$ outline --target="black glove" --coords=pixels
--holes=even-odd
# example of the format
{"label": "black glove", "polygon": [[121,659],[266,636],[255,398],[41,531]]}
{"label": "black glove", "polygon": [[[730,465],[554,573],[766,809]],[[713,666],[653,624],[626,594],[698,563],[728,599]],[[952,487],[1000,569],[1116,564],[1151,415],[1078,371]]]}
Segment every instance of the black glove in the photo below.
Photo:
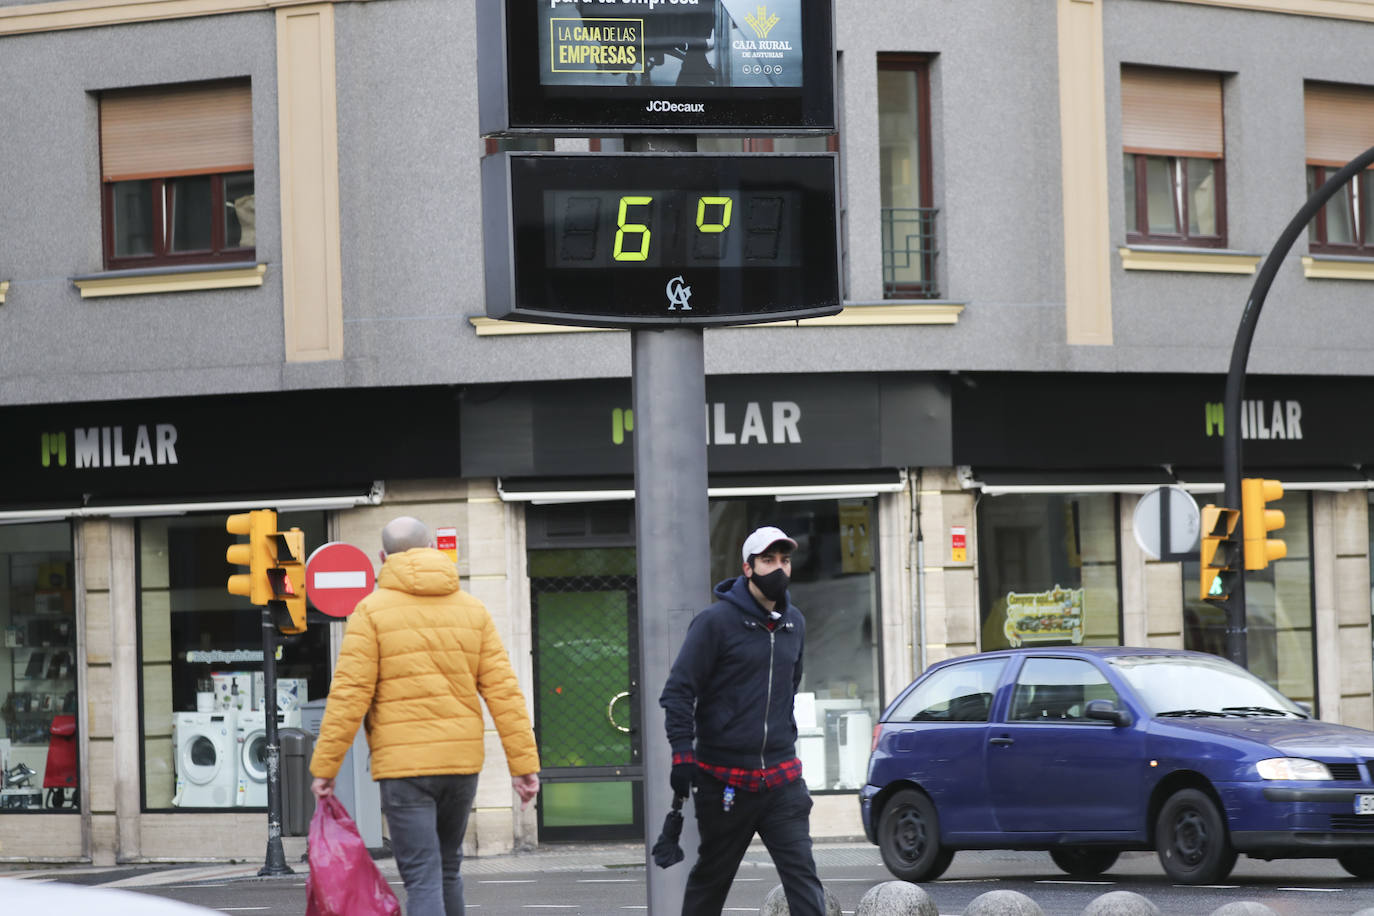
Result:
{"label": "black glove", "polygon": [[695,763],[679,763],[672,766],[670,777],[670,783],[675,795],[682,797],[689,797],[697,767]]}

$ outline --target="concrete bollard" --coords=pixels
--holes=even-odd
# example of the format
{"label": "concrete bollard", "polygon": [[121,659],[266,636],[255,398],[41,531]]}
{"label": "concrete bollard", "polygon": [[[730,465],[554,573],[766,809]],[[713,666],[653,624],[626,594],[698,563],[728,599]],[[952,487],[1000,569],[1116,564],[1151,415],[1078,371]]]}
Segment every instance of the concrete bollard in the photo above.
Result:
{"label": "concrete bollard", "polygon": [[[789,916],[790,911],[783,886],[779,884],[768,892],[760,909],[760,916]],[[825,916],[842,916],[842,911],[838,900],[828,888],[823,888],[825,896]]]}
{"label": "concrete bollard", "polygon": [[914,884],[893,880],[875,885],[862,897],[855,912],[855,916],[939,916],[939,909],[922,888]]}
{"label": "concrete bollard", "polygon": [[973,899],[964,911],[964,916],[1044,916],[1044,911],[1029,897],[1013,890],[993,890],[985,893]]}
{"label": "concrete bollard", "polygon": [[1083,911],[1082,916],[1160,916],[1161,912],[1150,900],[1138,894],[1128,891],[1113,891],[1094,898]]}
{"label": "concrete bollard", "polygon": [[1211,916],[1278,916],[1275,910],[1261,903],[1253,901],[1236,901],[1224,905],[1213,911]]}

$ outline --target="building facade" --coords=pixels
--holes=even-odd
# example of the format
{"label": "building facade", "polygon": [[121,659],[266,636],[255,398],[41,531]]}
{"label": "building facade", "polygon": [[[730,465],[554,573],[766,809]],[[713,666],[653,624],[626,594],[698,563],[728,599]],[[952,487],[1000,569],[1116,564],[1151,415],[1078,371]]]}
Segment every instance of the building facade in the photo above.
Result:
{"label": "building facade", "polygon": [[[226,514],[273,506],[315,546],[345,540],[375,556],[381,524],[400,513],[455,530],[463,585],[491,608],[530,700],[547,780],[538,805],[522,812],[512,796],[494,732],[467,844],[475,855],[570,839],[643,836],[641,703],[636,620],[664,603],[635,589],[630,333],[496,322],[485,317],[480,161],[508,144],[479,136],[473,5],[432,0],[0,3],[0,405],[6,487],[0,501],[1,597],[0,860],[130,862],[261,856],[267,819],[242,754],[263,656],[256,609],[225,591]],[[736,544],[756,524],[777,523],[798,539],[794,593],[812,633],[797,717],[817,836],[853,836],[873,720],[913,674],[943,657],[1034,641],[1224,648],[1224,627],[1198,593],[1197,561],[1152,561],[1133,533],[1137,501],[1162,483],[1218,499],[1223,423],[1240,424],[1247,474],[1283,480],[1287,557],[1249,578],[1250,667],[1328,720],[1374,727],[1371,614],[1374,326],[1365,311],[1374,274],[1374,192],[1367,171],[1332,199],[1282,259],[1255,336],[1242,418],[1220,412],[1233,337],[1262,261],[1312,190],[1374,141],[1374,1],[1360,0],[835,0],[838,131],[829,138],[697,137],[700,150],[837,150],[841,171],[844,312],[831,318],[705,331],[711,544],[711,582],[737,573]],[[310,630],[282,646],[280,668],[303,704],[323,697],[344,623],[312,614]],[[556,149],[605,150],[615,139],[564,138]]]}

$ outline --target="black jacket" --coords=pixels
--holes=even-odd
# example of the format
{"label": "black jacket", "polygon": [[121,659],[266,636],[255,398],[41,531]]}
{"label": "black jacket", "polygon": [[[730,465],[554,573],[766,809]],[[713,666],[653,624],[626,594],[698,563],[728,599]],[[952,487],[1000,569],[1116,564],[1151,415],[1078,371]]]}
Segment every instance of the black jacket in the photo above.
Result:
{"label": "black jacket", "polygon": [[786,609],[772,631],[767,628],[768,612],[757,604],[749,590],[745,576],[720,582],[713,590],[720,600],[695,616],[660,697],[668,739],[675,754],[695,750],[696,760],[713,765],[765,769],[795,757],[796,726],[793,711],[794,696],[801,680],[805,627],[804,617],[785,594],[778,606]]}

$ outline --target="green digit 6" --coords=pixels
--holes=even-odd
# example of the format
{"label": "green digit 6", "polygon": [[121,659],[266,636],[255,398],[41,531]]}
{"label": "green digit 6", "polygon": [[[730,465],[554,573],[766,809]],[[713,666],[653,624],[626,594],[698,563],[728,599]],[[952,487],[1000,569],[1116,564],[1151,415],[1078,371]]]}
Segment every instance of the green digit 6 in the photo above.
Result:
{"label": "green digit 6", "polygon": [[[613,251],[613,258],[618,261],[647,261],[650,247],[651,231],[647,224],[626,222],[628,208],[632,206],[650,206],[654,199],[649,196],[621,196],[619,206],[618,219]],[[640,234],[640,243],[637,251],[624,249],[624,240],[627,232]]]}

